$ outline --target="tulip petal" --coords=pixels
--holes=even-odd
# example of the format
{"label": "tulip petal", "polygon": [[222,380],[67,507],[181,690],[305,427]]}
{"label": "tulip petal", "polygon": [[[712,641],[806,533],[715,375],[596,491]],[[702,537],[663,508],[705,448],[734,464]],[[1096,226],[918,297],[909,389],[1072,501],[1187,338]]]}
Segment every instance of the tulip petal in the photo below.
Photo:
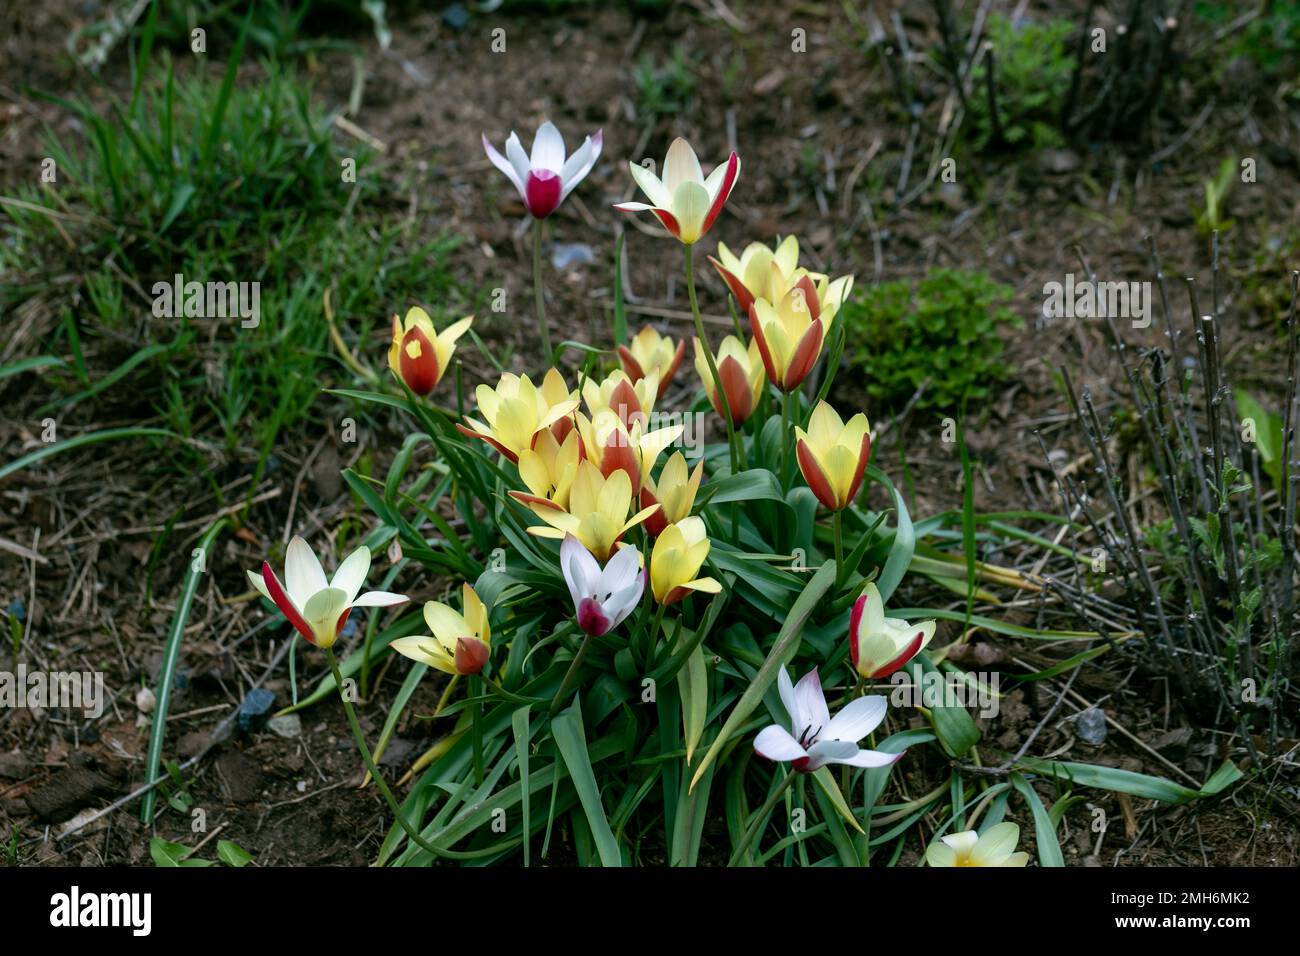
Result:
{"label": "tulip petal", "polygon": [[936,841],[929,846],[926,851],[926,859],[929,866],[934,867],[957,867],[957,856],[954,850],[946,844],[940,841]]}
{"label": "tulip petal", "polygon": [[814,667],[795,685],[794,692],[803,725],[794,727],[796,733],[802,732],[806,727],[811,729],[816,733],[823,733],[830,721],[830,716],[822,687],[818,670]]}
{"label": "tulip petal", "polygon": [[347,596],[347,604],[352,605],[364,582],[371,565],[371,554],[368,547],[363,545],[354,550],[339,566],[330,582],[330,586],[344,591]]}
{"label": "tulip petal", "polygon": [[386,591],[367,591],[350,601],[351,607],[386,607],[395,606],[406,602],[410,599],[405,595]]}
{"label": "tulip petal", "polygon": [[482,144],[487,155],[493,165],[508,177],[522,197],[524,193],[523,181],[512,163],[508,160],[492,145],[487,136],[482,134]]}
{"label": "tulip petal", "polygon": [[295,535],[289,543],[286,554],[285,581],[289,594],[298,607],[302,607],[317,592],[327,587],[326,577],[318,559],[310,547],[300,536]]}
{"label": "tulip petal", "polygon": [[563,167],[565,160],[565,147],[562,136],[557,127],[548,120],[542,124],[535,135],[530,158],[531,169],[535,172],[539,169],[548,170],[558,175]]}
{"label": "tulip petal", "polygon": [[316,642],[319,646],[326,647],[331,646],[342,624],[340,619],[348,608],[346,593],[337,588],[327,587],[313,594],[303,609],[303,616],[316,636]]}
{"label": "tulip petal", "polygon": [[740,169],[740,159],[733,151],[720,177],[717,169],[713,171],[706,183],[706,188],[710,188],[711,204],[701,230],[701,235],[708,232],[718,217],[738,177]]}
{"label": "tulip petal", "polygon": [[671,205],[672,193],[664,184],[654,171],[638,164],[629,162],[629,168],[632,176],[637,185],[648,198],[652,206],[661,207],[667,207]]}
{"label": "tulip petal", "polygon": [[868,750],[859,750],[856,754],[846,759],[831,759],[827,761],[860,768],[874,768],[890,766],[902,758],[903,753],[894,754]]}
{"label": "tulip petal", "polygon": [[703,186],[705,180],[698,158],[690,145],[684,138],[678,137],[671,144],[664,160],[663,184],[668,192],[675,196],[682,184],[691,183]]}
{"label": "tulip petal", "polygon": [[821,466],[804,440],[799,440],[796,444],[796,456],[801,471],[809,487],[820,502],[830,510],[838,510],[840,506],[836,500],[833,488]]}
{"label": "tulip petal", "polygon": [[531,167],[528,156],[524,150],[517,134],[513,130],[506,141],[506,154],[515,171],[520,187],[521,195],[523,195],[523,185],[526,181]]}
{"label": "tulip petal", "polygon": [[806,751],[790,733],[779,725],[770,725],[759,732],[754,739],[754,749],[762,756],[772,761],[781,762],[793,761],[807,756]]}
{"label": "tulip petal", "polygon": [[887,708],[887,702],[885,696],[861,696],[851,701],[832,718],[822,732],[822,737],[855,743],[871,733],[884,719]]}
{"label": "tulip petal", "polygon": [[969,855],[969,862],[974,865],[984,867],[995,866],[1014,851],[1019,837],[1019,826],[1013,822],[1005,821],[991,827],[979,836],[978,840]]}
{"label": "tulip petal", "polygon": [[264,562],[262,569],[262,577],[267,595],[296,630],[310,643],[315,643],[316,638],[311,628],[275,574],[268,562]]}
{"label": "tulip petal", "polygon": [[566,534],[560,549],[560,566],[570,592],[571,598],[576,609],[584,598],[594,595],[601,572],[598,562],[573,534]]}

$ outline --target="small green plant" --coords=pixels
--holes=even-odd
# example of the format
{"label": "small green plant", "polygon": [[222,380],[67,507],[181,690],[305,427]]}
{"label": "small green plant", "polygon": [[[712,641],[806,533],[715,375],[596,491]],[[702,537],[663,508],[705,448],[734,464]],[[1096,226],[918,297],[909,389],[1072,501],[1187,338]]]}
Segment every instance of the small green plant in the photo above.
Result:
{"label": "small green plant", "polygon": [[925,383],[918,407],[956,409],[964,398],[978,400],[987,397],[991,385],[1002,377],[1003,367],[999,360],[1003,348],[998,330],[1004,327],[1021,328],[1024,323],[1005,306],[1012,296],[1012,288],[995,282],[983,272],[939,269],[917,282],[906,280],[883,283],[845,305],[841,313],[845,323],[846,355],[850,363],[862,370],[869,396],[876,400],[901,407]]}
{"label": "small green plant", "polygon": [[1223,160],[1214,179],[1204,182],[1205,206],[1197,215],[1197,226],[1202,236],[1207,237],[1213,232],[1226,230],[1233,225],[1233,221],[1225,217],[1227,199],[1237,179],[1238,164],[1234,158],[1230,157]]}
{"label": "small green plant", "polygon": [[[988,36],[992,46],[992,59],[986,56],[976,68],[972,80],[966,121],[974,148],[978,151],[996,147],[1037,148],[1060,145],[1061,139],[1056,127],[1062,103],[1069,88],[1075,61],[1068,48],[1068,42],[1075,28],[1069,21],[1058,19],[1037,23],[1028,20],[1014,21],[1004,16],[994,15],[989,19]],[[989,96],[989,63],[993,68],[993,97]]]}
{"label": "small green plant", "polygon": [[693,98],[698,84],[692,66],[681,47],[676,47],[668,60],[658,61],[650,54],[643,55],[634,73],[639,95],[639,109],[643,114],[656,116],[676,113],[682,110]]}
{"label": "small green plant", "polygon": [[217,844],[217,861],[192,856],[198,849],[192,849],[180,844],[155,837],[150,840],[150,853],[157,867],[209,867],[219,862],[227,866],[239,868],[254,862],[253,856],[245,850],[231,841],[219,840]]}

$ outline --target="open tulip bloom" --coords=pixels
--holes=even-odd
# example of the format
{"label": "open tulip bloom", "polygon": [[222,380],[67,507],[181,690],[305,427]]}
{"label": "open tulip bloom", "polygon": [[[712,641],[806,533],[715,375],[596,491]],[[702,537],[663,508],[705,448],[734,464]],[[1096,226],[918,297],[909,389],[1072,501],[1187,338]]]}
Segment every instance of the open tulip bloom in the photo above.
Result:
{"label": "open tulip bloom", "polygon": [[578,624],[583,631],[592,636],[602,636],[616,627],[637,607],[644,590],[646,573],[641,566],[640,554],[635,547],[627,546],[620,548],[602,569],[596,559],[573,534],[566,534],[560,550],[561,569],[573,600]]}
{"label": "open tulip bloom", "polygon": [[987,829],[982,835],[973,830],[947,835],[929,846],[926,852],[927,863],[932,867],[1025,867],[1029,858],[1026,852],[1014,852],[1019,834],[1019,826],[1011,822],[1002,822]]}
{"label": "open tulip bloom", "polygon": [[868,768],[889,766],[904,755],[858,749],[857,742],[872,732],[884,719],[887,708],[886,698],[879,696],[859,697],[851,701],[834,717],[830,715],[816,667],[793,686],[785,668],[780,667],[777,679],[780,698],[791,720],[791,730],[777,724],[764,728],[754,740],[754,748],[761,755],[772,761],[790,763],[794,770],[810,773],[830,763]]}
{"label": "open tulip bloom", "polygon": [[327,580],[318,558],[301,537],[295,535],[287,547],[284,584],[275,574],[268,561],[263,563],[260,574],[248,570],[248,578],[255,588],[281,611],[297,631],[309,642],[322,648],[332,648],[353,607],[387,607],[401,604],[409,600],[406,596],[384,591],[360,592],[371,565],[371,553],[365,545],[357,548],[340,564],[332,579]]}
{"label": "open tulip bloom", "polygon": [[690,245],[702,238],[714,224],[738,178],[740,171],[740,159],[733,151],[727,162],[715,168],[706,180],[694,150],[685,139],[679,137],[673,141],[664,160],[662,180],[649,169],[634,163],[629,163],[630,172],[637,184],[649,199],[651,203],[631,202],[616,204],[615,208],[627,212],[651,211],[668,232],[685,244]]}
{"label": "open tulip bloom", "polygon": [[805,286],[806,295],[811,288],[810,299],[815,302],[819,319],[828,333],[840,308],[851,291],[855,280],[848,275],[832,280],[824,274],[812,272],[798,265],[798,240],[792,235],[787,237],[773,250],[760,243],[750,243],[738,258],[722,243],[718,243],[718,257],[709,260],[726,283],[741,312],[747,314],[755,300],[764,299],[770,304],[778,303],[807,276],[811,286]]}
{"label": "open tulip bloom", "polygon": [[936,622],[932,620],[911,624],[902,619],[885,617],[880,592],[874,582],[867,584],[864,592],[855,602],[851,616],[849,637],[852,662],[859,675],[867,679],[881,679],[894,673],[906,664],[929,643],[935,634]]}
{"label": "open tulip bloom", "polygon": [[465,317],[438,333],[425,309],[413,306],[407,313],[404,322],[393,314],[393,336],[388,357],[389,368],[416,395],[424,397],[434,390],[447,370],[458,339],[471,327],[473,316]]}
{"label": "open tulip bloom", "polygon": [[696,577],[712,547],[703,520],[696,516],[689,516],[669,525],[658,535],[651,555],[650,570],[652,590],[656,601],[663,605],[670,605],[697,591],[715,594],[721,592],[721,584],[712,577]]}
{"label": "open tulip bloom", "polygon": [[424,619],[431,632],[430,636],[415,635],[396,639],[390,645],[393,650],[407,657],[451,675],[475,675],[481,671],[490,656],[490,629],[487,609],[470,584],[464,584],[462,590],[463,614],[440,602],[427,602],[424,607]]}
{"label": "open tulip bloom", "polygon": [[466,424],[457,424],[457,429],[464,435],[485,440],[513,462],[518,462],[520,452],[533,447],[537,434],[572,413],[578,406],[577,400],[569,398],[569,392],[557,370],[550,369],[541,389],[534,385],[527,375],[504,373],[495,389],[481,383],[476,390],[479,412],[487,423],[466,417]]}
{"label": "open tulip bloom", "polygon": [[538,130],[533,142],[531,154],[525,153],[518,135],[512,131],[506,142],[506,156],[502,155],[489,141],[485,133],[482,137],[483,146],[490,160],[514,185],[530,214],[537,219],[547,218],[555,211],[567,196],[590,172],[600,154],[603,144],[603,132],[599,130],[592,136],[588,136],[578,150],[566,158],[566,149],[562,135],[552,122],[546,120]]}

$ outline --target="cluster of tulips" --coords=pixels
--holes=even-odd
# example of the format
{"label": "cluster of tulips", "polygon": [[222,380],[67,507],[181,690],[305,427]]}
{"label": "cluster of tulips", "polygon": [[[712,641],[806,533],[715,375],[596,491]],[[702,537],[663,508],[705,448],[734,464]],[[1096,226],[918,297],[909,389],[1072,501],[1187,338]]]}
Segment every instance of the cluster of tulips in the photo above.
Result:
{"label": "cluster of tulips", "polygon": [[[724,585],[704,572],[712,542],[696,501],[706,474],[703,455],[693,468],[681,450],[668,451],[682,438],[682,424],[652,428],[655,408],[679,373],[687,344],[648,326],[617,348],[618,368],[573,388],[558,367],[549,367],[539,380],[509,371],[476,389],[477,410],[454,424],[463,436],[491,447],[517,482],[507,493],[535,517],[530,534],[560,542],[556,559],[572,600],[572,617],[585,636],[557,700],[571,688],[591,640],[609,635],[636,612],[652,617],[651,638],[662,636],[665,610],[697,592],[718,593]],[[721,242],[711,262],[734,299],[736,327],[713,352],[704,331],[695,293],[692,248],[711,229],[739,178],[741,160],[733,153],[706,178],[691,145],[679,138],[668,149],[662,176],[631,162],[631,176],[650,201],[617,204],[625,212],[649,211],[685,249],[686,280],[695,324],[694,363],[704,392],[725,428],[733,475],[745,460],[743,425],[761,408],[769,383],[782,401],[782,454],[793,448],[799,472],[819,503],[835,516],[836,557],[843,563],[839,516],[860,493],[872,443],[867,416],[860,412],[845,420],[825,401],[816,402],[806,422],[790,421],[791,395],[805,382],[832,340],[837,315],[853,287],[851,275],[833,279],[800,266],[798,240],[789,236],[772,248],[755,241],[737,257]],[[912,623],[887,616],[876,584],[867,582],[853,605],[847,638],[859,689],[832,718],[816,667],[795,684],[782,667],[777,684],[790,724],[768,726],[753,739],[758,754],[791,767],[787,779],[833,764],[867,768],[887,766],[902,756],[857,747],[886,718],[886,698],[861,694],[866,682],[891,676],[926,646],[935,633],[935,621]],[[305,640],[325,650],[338,680],[332,647],[354,607],[387,607],[408,600],[400,594],[361,591],[371,558],[364,546],[345,558],[330,580],[307,544],[296,536],[288,547],[283,584],[268,563],[249,575],[253,585],[280,609]],[[540,226],[591,170],[603,147],[599,131],[568,157],[558,129],[546,122],[527,155],[516,135],[509,136],[504,157],[483,137],[488,157],[511,181],[534,219],[535,276],[540,273]],[[429,633],[393,640],[394,651],[449,674],[477,680],[492,659],[491,611],[469,583],[464,583],[459,608],[430,600],[422,613]],[[394,317],[388,365],[413,402],[433,394],[451,366],[458,341],[472,326],[469,316],[440,329],[422,308]],[[932,865],[997,865],[1007,859],[1007,831],[1001,828],[993,845],[961,833],[930,849]],[[540,287],[537,296],[540,335],[552,359]],[[748,316],[747,338],[737,314]]]}

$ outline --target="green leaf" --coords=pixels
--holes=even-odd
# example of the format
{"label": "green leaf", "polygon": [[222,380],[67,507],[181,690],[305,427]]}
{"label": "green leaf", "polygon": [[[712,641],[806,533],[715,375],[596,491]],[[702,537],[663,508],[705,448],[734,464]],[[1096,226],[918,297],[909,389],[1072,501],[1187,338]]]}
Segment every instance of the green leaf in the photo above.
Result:
{"label": "green leaf", "polygon": [[0,480],[54,454],[86,445],[126,438],[150,436],[177,438],[173,432],[163,429],[139,427],[125,427],[127,428],[108,429],[80,435],[70,439],[61,439],[18,459],[0,468]]}
{"label": "green leaf", "polygon": [[1020,774],[1012,774],[1010,778],[1013,787],[1022,795],[1029,806],[1035,822],[1035,834],[1040,865],[1046,867],[1064,867],[1064,860],[1053,822],[1049,813],[1032,787]]}
{"label": "green leaf", "polygon": [[[920,653],[905,666],[913,682],[922,688],[922,703],[930,712],[931,723],[942,748],[952,757],[962,757],[981,739],[981,732],[966,708],[954,703],[950,705],[944,702],[946,683],[944,676],[931,662],[926,654]],[[934,700],[929,692],[931,685],[940,689],[940,699]],[[935,674],[935,679],[926,677]]]}
{"label": "green leaf", "polygon": [[828,561],[816,572],[791,608],[771,650],[748,687],[741,696],[697,768],[691,782],[690,790],[694,789],[708,767],[716,758],[723,747],[738,731],[761,701],[767,690],[776,679],[777,671],[797,649],[804,625],[814,609],[823,599],[835,581],[836,569],[834,561]]}
{"label": "green leaf", "polygon": [[1174,804],[1188,803],[1200,797],[1216,795],[1243,775],[1230,761],[1220,767],[1201,790],[1194,790],[1164,778],[1115,768],[1083,763],[1050,761],[1023,756],[1018,762],[1019,767],[1079,786],[1095,787]]}
{"label": "green leaf", "polygon": [[239,868],[244,866],[253,861],[252,855],[233,842],[219,839],[217,847],[218,858],[228,866]]}
{"label": "green leaf", "polygon": [[[707,717],[708,700],[707,672],[703,646],[698,644],[690,655],[685,667],[678,671],[677,678],[681,699],[687,765],[691,763],[692,757],[702,735]],[[687,639],[684,633],[679,639],[679,643]]]}
{"label": "green leaf", "polygon": [[551,723],[552,735],[572,779],[603,865],[609,867],[621,867],[621,854],[616,840],[606,817],[588,753],[580,706],[580,698],[575,696],[575,703],[554,718]]}
{"label": "green leaf", "polygon": [[823,766],[813,773],[813,779],[840,815],[860,833],[864,832],[847,801],[835,780],[829,766]]}
{"label": "green leaf", "polygon": [[516,756],[522,793],[523,841],[524,867],[530,866],[530,839],[531,827],[529,777],[529,746],[530,728],[529,723],[530,705],[524,705],[513,712],[511,719],[512,729],[515,742]]}
{"label": "green leaf", "polygon": [[[169,633],[164,646],[162,662],[155,696],[156,700],[145,767],[146,782],[152,783],[160,777],[159,771],[176,666],[190,608],[212,551],[212,546],[218,534],[225,528],[228,519],[220,518],[202,537],[196,554],[187,557],[188,567]],[[141,819],[146,823],[152,822],[157,793],[155,788],[145,794],[141,810]]]}

